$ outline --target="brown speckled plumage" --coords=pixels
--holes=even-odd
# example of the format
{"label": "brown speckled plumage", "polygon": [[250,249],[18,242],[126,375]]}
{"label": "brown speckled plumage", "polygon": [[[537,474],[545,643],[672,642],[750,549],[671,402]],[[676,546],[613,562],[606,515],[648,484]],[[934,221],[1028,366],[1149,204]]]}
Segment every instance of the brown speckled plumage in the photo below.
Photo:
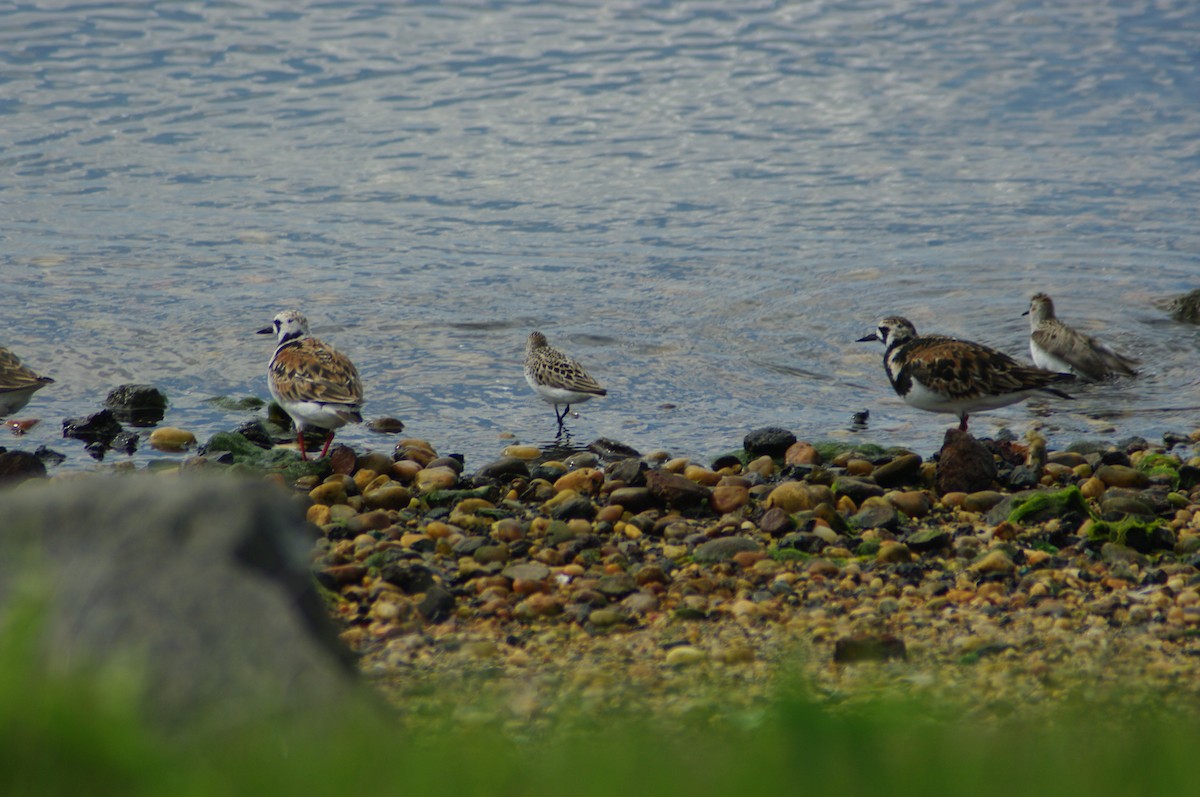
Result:
{"label": "brown speckled plumage", "polygon": [[1137,360],[1118,353],[1093,337],[1083,334],[1057,319],[1052,299],[1044,293],[1037,293],[1031,299],[1030,309],[1026,313],[1031,319],[1030,351],[1035,363],[1042,367],[1071,372],[1084,379],[1099,380],[1115,375],[1136,376]]}
{"label": "brown speckled plumage", "polygon": [[[560,427],[572,403],[580,403],[596,396],[606,396],[607,392],[580,364],[549,345],[544,335],[536,330],[528,336],[524,366],[524,372],[527,383],[543,400],[554,405],[556,416]],[[560,415],[557,408],[559,404],[567,405]]]}
{"label": "brown speckled plumage", "polygon": [[1021,401],[1036,392],[1068,399],[1072,397],[1050,385],[1072,380],[1074,376],[1020,364],[1007,355],[981,344],[943,336],[918,336],[913,325],[906,318],[894,316],[880,322],[877,333],[864,337],[859,341],[876,340],[885,343],[884,363],[889,380],[898,395],[911,405],[928,411],[953,413],[960,418],[960,428],[965,430],[969,412],[1000,407]]}
{"label": "brown speckled plumage", "polygon": [[41,376],[22,364],[18,356],[6,348],[0,347],[0,418],[22,408],[27,404],[33,393],[54,382],[52,378]]}

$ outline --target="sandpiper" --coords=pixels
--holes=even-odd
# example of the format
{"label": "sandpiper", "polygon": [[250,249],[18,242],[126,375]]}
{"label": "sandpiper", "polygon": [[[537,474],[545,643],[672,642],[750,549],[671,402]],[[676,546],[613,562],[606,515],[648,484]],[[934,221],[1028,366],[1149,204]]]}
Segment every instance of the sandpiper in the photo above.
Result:
{"label": "sandpiper", "polygon": [[1100,380],[1114,375],[1135,376],[1137,360],[1120,354],[1094,338],[1078,331],[1057,319],[1052,299],[1044,293],[1038,293],[1031,297],[1030,308],[1023,315],[1030,315],[1030,350],[1032,358],[1037,365],[1050,370],[1069,372],[1083,379]]}
{"label": "sandpiper", "polygon": [[268,366],[268,383],[271,394],[282,409],[291,417],[297,428],[297,439],[302,458],[307,460],[303,434],[307,427],[316,427],[329,431],[320,457],[328,453],[336,429],[346,424],[362,422],[360,411],[363,401],[363,388],[357,369],[347,357],[321,341],[310,336],[307,318],[298,311],[283,311],[274,317],[272,326],[259,330],[258,334],[276,334],[277,346]]}
{"label": "sandpiper", "polygon": [[12,351],[0,346],[0,417],[5,417],[21,409],[27,404],[34,393],[54,381],[48,377],[41,376],[21,363],[20,359]]}
{"label": "sandpiper", "polygon": [[884,364],[889,379],[897,394],[912,406],[932,412],[951,413],[959,417],[961,430],[966,431],[969,413],[1011,405],[1038,393],[1068,399],[1073,397],[1049,385],[1073,380],[1074,376],[1019,364],[1007,355],[981,344],[944,336],[918,336],[912,323],[904,317],[883,318],[875,332],[857,340],[883,342],[885,346]]}
{"label": "sandpiper", "polygon": [[[607,392],[586,371],[580,364],[549,345],[544,334],[534,330],[528,337],[524,365],[525,378],[532,389],[545,401],[553,405],[560,430],[571,404],[584,402],[596,396],[605,396]],[[559,404],[566,405],[560,414],[558,408]]]}

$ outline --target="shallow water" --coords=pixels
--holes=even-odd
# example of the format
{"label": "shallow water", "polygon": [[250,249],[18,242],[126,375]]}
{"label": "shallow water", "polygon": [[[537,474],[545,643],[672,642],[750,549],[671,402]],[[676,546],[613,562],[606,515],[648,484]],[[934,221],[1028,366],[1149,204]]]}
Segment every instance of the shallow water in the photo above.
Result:
{"label": "shallow water", "polygon": [[[3,344],[58,381],[19,414],[46,419],[22,440],[3,435],[0,445],[57,448],[74,468],[89,462],[79,443],[60,439],[60,419],[92,412],[118,383],[153,382],[171,396],[167,422],[206,436],[243,420],[205,402],[211,395],[264,396],[270,341],[252,334],[280,308],[303,308],[318,334],[354,358],[367,386],[366,416],[399,416],[412,434],[481,465],[510,441],[549,441],[555,429],[550,407],[533,398],[520,373],[524,337],[538,327],[610,389],[568,422],[577,442],[600,436],[702,458],[739,446],[747,429],[779,424],[812,439],[838,434],[933,451],[953,419],[912,410],[890,393],[878,346],[854,343],[888,313],[907,314],[921,330],[978,339],[1027,360],[1026,300],[1038,289],[1055,296],[1060,316],[1146,363],[1140,379],[1077,388],[1077,401],[1020,405],[973,417],[978,434],[1042,425],[1051,442],[1191,430],[1200,418],[1199,328],[1171,323],[1160,304],[1199,285],[1200,115],[1195,3],[1064,2],[784,3],[459,4],[172,2],[0,5],[0,262]],[[388,449],[393,441],[356,427],[338,433],[351,444]],[[852,411],[871,410],[866,431],[846,432]]]}

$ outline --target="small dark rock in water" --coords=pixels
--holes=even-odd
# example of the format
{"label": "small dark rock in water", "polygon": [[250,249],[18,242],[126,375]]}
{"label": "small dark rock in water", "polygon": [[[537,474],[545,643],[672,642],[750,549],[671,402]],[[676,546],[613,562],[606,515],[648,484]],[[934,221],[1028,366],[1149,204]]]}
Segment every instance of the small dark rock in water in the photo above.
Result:
{"label": "small dark rock in water", "polygon": [[167,397],[162,391],[152,385],[140,384],[125,384],[113,389],[105,399],[104,406],[112,411],[116,420],[138,427],[154,426],[164,417],[167,406]]}
{"label": "small dark rock in water", "polygon": [[640,453],[635,449],[618,441],[605,438],[599,438],[587,446],[587,450],[607,460],[623,459],[640,457]]}
{"label": "small dark rock in water", "polygon": [[865,409],[852,414],[850,429],[852,431],[861,431],[867,429],[869,417],[869,410]]}
{"label": "small dark rock in water", "polygon": [[264,449],[268,449],[273,448],[274,444],[270,434],[261,419],[256,419],[245,422],[235,429],[234,433],[243,436],[247,440],[257,446]]}
{"label": "small dark rock in water", "polygon": [[4,451],[0,456],[0,484],[7,484],[19,482],[31,478],[46,477],[46,466],[36,454],[22,451]]}
{"label": "small dark rock in water", "polygon": [[112,450],[129,455],[133,454],[138,448],[139,438],[136,433],[127,430],[123,430],[116,435],[107,447]]}
{"label": "small dark rock in water", "polygon": [[367,429],[375,433],[384,434],[396,434],[402,432],[404,428],[404,424],[401,420],[389,417],[374,418],[366,424]]}
{"label": "small dark rock in water", "polygon": [[1177,321],[1187,323],[1200,324],[1200,288],[1171,300],[1169,311],[1172,318]]}
{"label": "small dark rock in water", "polygon": [[761,456],[782,457],[787,450],[797,439],[791,431],[777,427],[766,427],[751,431],[745,436],[743,444],[746,451],[752,456],[756,457]]}
{"label": "small dark rock in water", "polygon": [[65,454],[49,449],[42,444],[35,449],[34,453],[46,466],[55,466],[61,464],[66,458]]}
{"label": "small dark rock in water", "polygon": [[996,466],[991,452],[966,431],[953,428],[947,430],[939,458],[936,479],[937,493],[962,492],[971,493],[989,488],[997,473]]}
{"label": "small dark rock in water", "polygon": [[834,662],[847,663],[865,661],[881,661],[891,659],[907,659],[906,647],[903,641],[892,635],[859,635],[852,637],[845,637],[835,641]]}
{"label": "small dark rock in water", "polygon": [[63,437],[78,439],[88,443],[99,443],[102,449],[107,448],[114,438],[122,432],[122,427],[110,410],[106,409],[85,417],[63,419]]}

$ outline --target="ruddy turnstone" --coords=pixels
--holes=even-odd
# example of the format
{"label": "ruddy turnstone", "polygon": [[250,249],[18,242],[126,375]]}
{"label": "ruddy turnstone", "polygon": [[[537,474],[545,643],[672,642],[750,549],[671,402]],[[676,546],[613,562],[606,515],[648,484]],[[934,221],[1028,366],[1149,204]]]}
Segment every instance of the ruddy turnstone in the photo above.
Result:
{"label": "ruddy turnstone", "polygon": [[859,339],[859,342],[880,341],[885,345],[884,365],[889,379],[897,394],[912,406],[928,411],[956,414],[960,420],[960,429],[966,432],[969,413],[1015,404],[1037,393],[1071,399],[1069,395],[1048,385],[1073,380],[1075,376],[1022,365],[1000,352],[978,343],[942,336],[918,336],[912,323],[902,317],[887,317],[880,322],[876,332]]}
{"label": "ruddy turnstone", "polygon": [[[586,371],[580,364],[549,345],[544,334],[534,330],[528,337],[524,366],[525,378],[532,389],[545,401],[554,405],[556,417],[560,430],[571,404],[584,402],[595,396],[604,396],[607,392]],[[560,404],[566,405],[561,414],[557,411]]]}
{"label": "ruddy turnstone", "polygon": [[1115,374],[1134,376],[1138,361],[1118,353],[1099,341],[1076,330],[1057,319],[1052,299],[1044,293],[1037,293],[1031,299],[1030,308],[1023,315],[1030,315],[1030,352],[1035,363],[1042,368],[1068,372],[1085,379],[1100,380]]}
{"label": "ruddy turnstone", "polygon": [[297,429],[297,438],[302,458],[307,460],[303,436],[305,428],[316,427],[329,431],[320,457],[328,453],[336,429],[348,423],[362,422],[360,410],[363,401],[363,388],[357,369],[347,357],[321,341],[310,336],[307,318],[298,311],[284,311],[274,317],[272,326],[259,330],[259,334],[276,334],[277,347],[268,367],[268,382],[270,391],[276,402],[293,420]]}
{"label": "ruddy turnstone", "polygon": [[0,347],[0,417],[5,417],[21,409],[27,404],[34,393],[54,381],[48,377],[41,376],[21,363],[19,358],[8,349]]}

